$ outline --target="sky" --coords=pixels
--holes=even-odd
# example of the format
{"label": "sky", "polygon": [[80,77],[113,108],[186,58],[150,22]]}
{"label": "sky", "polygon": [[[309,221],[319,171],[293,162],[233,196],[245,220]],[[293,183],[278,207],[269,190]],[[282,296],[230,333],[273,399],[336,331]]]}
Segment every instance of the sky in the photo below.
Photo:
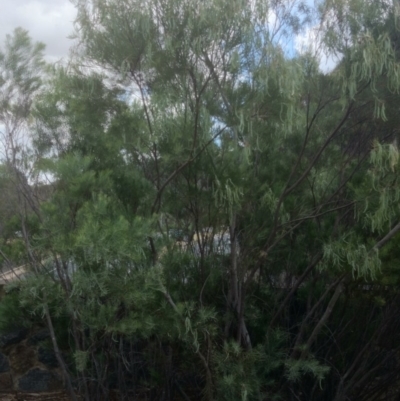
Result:
{"label": "sky", "polygon": [[68,55],[68,50],[72,44],[71,40],[67,38],[73,31],[73,23],[76,13],[75,7],[67,0],[0,0],[0,48],[7,34],[12,33],[15,28],[21,27],[29,31],[29,33],[33,40],[43,42],[46,46],[46,59],[50,62],[55,62]]}
{"label": "sky", "polygon": [[320,34],[318,26],[310,26],[303,32],[294,38],[294,47],[299,54],[309,51],[313,54],[317,56],[319,60],[319,67],[322,72],[327,73],[331,72],[336,66],[340,62],[341,57],[337,55],[328,54],[320,44]]}

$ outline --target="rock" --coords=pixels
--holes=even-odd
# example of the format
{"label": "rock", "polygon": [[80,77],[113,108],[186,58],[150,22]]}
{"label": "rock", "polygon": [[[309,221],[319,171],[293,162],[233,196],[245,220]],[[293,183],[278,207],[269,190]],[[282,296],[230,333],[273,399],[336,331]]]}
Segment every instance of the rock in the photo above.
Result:
{"label": "rock", "polygon": [[40,331],[31,336],[28,340],[28,345],[37,345],[37,344],[50,338],[50,334],[48,330],[46,329],[44,329]]}
{"label": "rock", "polygon": [[57,368],[59,365],[55,354],[52,350],[41,347],[39,347],[38,352],[38,360],[45,365],[50,368]]}
{"label": "rock", "polygon": [[[10,368],[8,359],[4,354],[0,353],[0,373],[8,372]],[[1,385],[0,388],[1,390]]]}
{"label": "rock", "polygon": [[12,378],[10,373],[0,373],[0,390],[3,391],[8,391],[13,389],[13,385]]}
{"label": "rock", "polygon": [[5,347],[10,345],[17,344],[26,338],[28,331],[28,330],[24,328],[19,328],[21,329],[16,329],[4,335],[0,336],[0,347]]}
{"label": "rock", "polygon": [[23,374],[30,369],[36,364],[36,357],[34,349],[23,344],[19,344],[13,347],[12,347],[8,355],[9,359],[9,363],[13,371],[18,374]]}
{"label": "rock", "polygon": [[18,386],[18,390],[26,392],[46,392],[60,390],[63,388],[62,380],[56,373],[47,371],[39,368],[34,368],[27,373],[19,379]]}

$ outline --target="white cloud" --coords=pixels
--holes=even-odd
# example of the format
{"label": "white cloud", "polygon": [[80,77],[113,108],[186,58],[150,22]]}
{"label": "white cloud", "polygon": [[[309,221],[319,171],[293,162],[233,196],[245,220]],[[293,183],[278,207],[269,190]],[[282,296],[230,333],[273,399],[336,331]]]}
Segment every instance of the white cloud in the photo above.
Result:
{"label": "white cloud", "polygon": [[46,57],[48,61],[56,61],[68,55],[68,51],[72,44],[71,40],[67,38],[73,32],[73,21],[76,15],[76,8],[67,0],[1,0],[0,27],[0,47],[2,47],[6,34],[11,34],[16,27],[21,27],[29,31],[30,36],[36,41],[40,41],[46,44]]}

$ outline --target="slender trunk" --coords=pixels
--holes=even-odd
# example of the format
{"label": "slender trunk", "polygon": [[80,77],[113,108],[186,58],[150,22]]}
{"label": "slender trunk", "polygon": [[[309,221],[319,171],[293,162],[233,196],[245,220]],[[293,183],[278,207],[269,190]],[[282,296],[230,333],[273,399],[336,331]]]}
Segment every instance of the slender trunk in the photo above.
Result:
{"label": "slender trunk", "polygon": [[232,299],[236,306],[238,301],[239,295],[238,282],[237,261],[236,232],[235,234],[236,228],[236,217],[234,214],[230,228],[231,253],[231,283],[230,287],[232,292]]}
{"label": "slender trunk", "polygon": [[225,332],[225,339],[228,339],[229,337],[230,328],[232,324],[232,312],[236,314],[238,310],[238,305],[239,291],[238,286],[237,263],[237,255],[236,242],[235,231],[236,217],[234,214],[230,227],[230,268],[230,276],[228,293],[226,311],[226,320],[224,334]]}
{"label": "slender trunk", "polygon": [[69,395],[72,401],[78,401],[72,385],[71,379],[64,361],[61,354],[57,341],[49,310],[47,304],[45,304],[45,313],[47,324],[49,329],[55,355],[62,372],[64,379],[66,388]]}
{"label": "slender trunk", "polygon": [[334,401],[343,401],[345,393],[344,390],[344,381],[343,377],[342,377],[339,382],[335,396]]}
{"label": "slender trunk", "polygon": [[322,254],[318,254],[311,263],[305,270],[302,275],[301,275],[287,295],[284,300],[281,304],[278,310],[274,315],[269,325],[269,328],[272,328],[288,303],[295,292],[308,275],[316,266],[322,258]]}
{"label": "slender trunk", "polygon": [[305,358],[307,355],[312,345],[316,339],[323,327],[325,325],[333,311],[334,307],[336,304],[343,290],[343,284],[339,283],[323,315],[314,329],[307,342],[305,350],[301,353],[301,358]]}
{"label": "slender trunk", "polygon": [[206,373],[206,386],[205,391],[207,398],[208,401],[213,401],[214,397],[213,396],[213,388],[214,388],[211,371],[208,362],[204,356],[201,352],[197,352],[204,366]]}
{"label": "slender trunk", "polygon": [[308,320],[312,317],[315,312],[319,307],[322,303],[330,291],[340,283],[344,276],[342,275],[339,279],[334,282],[331,286],[329,286],[323,294],[308,313],[304,319],[303,320],[298,334],[296,340],[291,356],[291,358],[295,358],[298,354],[298,350],[301,343]]}
{"label": "slender trunk", "polygon": [[[84,350],[83,341],[80,341],[80,331],[77,325],[76,319],[70,314],[72,322],[72,331],[75,343],[77,350],[83,351]],[[85,401],[90,401],[89,390],[87,384],[85,374],[85,369],[84,370],[78,373],[81,378],[81,380],[83,385],[85,397]],[[84,335],[82,332],[82,336]]]}

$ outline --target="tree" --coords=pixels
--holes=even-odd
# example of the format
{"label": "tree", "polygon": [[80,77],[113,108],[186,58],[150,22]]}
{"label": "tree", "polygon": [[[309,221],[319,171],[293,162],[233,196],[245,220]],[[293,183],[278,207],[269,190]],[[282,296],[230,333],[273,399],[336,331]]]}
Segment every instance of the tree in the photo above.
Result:
{"label": "tree", "polygon": [[[44,45],[40,43],[32,43],[27,31],[17,27],[12,35],[7,35],[5,42],[4,51],[0,52],[0,120],[2,127],[2,145],[5,175],[4,180],[8,186],[8,196],[15,201],[14,210],[20,224],[20,231],[25,247],[26,256],[23,260],[28,261],[34,273],[38,274],[39,266],[41,262],[32,245],[32,237],[35,233],[35,227],[40,220],[40,212],[39,207],[40,193],[37,189],[38,178],[35,166],[36,159],[29,146],[29,124],[31,117],[32,104],[40,89],[46,68],[43,58]],[[65,380],[65,384],[73,400],[76,400],[69,375],[59,349],[46,297],[44,295],[41,311],[47,322],[56,356]],[[7,267],[12,269],[22,259],[19,251],[12,261],[2,250],[1,256]]]}
{"label": "tree", "polygon": [[312,11],[299,2],[158,0],[136,1],[78,0],[76,57],[68,68],[54,68],[48,85],[36,100],[32,116],[35,154],[41,156],[36,168],[53,176],[53,196],[35,205],[40,217],[36,236],[27,235],[27,252],[36,251],[37,275],[21,285],[21,303],[33,305],[36,312],[46,311],[47,318],[68,317],[74,362],[71,366],[85,400],[107,399],[116,387],[121,398],[148,389],[150,399],[191,398],[191,389],[208,400],[258,400],[269,399],[334,400],[378,398],[398,383],[398,374],[386,371],[398,348],[398,284],[388,251],[399,229],[398,186],[397,112],[390,102],[397,101],[399,68],[395,41],[396,5],[387,2],[325,1],[316,10],[324,47],[343,56],[333,73],[323,74],[313,53],[288,57],[282,43],[310,25]]}

